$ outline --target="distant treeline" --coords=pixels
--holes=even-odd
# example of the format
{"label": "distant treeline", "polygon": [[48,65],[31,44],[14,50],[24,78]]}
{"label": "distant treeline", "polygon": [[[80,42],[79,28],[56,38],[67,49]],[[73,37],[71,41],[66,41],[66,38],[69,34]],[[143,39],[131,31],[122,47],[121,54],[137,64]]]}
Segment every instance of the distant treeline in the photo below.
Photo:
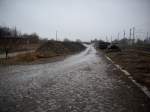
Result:
{"label": "distant treeline", "polygon": [[29,34],[25,33],[22,33],[15,28],[17,27],[11,28],[4,26],[0,26],[0,48],[3,44],[12,43],[12,41],[15,45],[15,43],[19,44],[17,43],[24,44],[31,44],[40,42],[44,42],[48,40],[49,39],[44,38],[40,38],[38,34],[34,33]]}
{"label": "distant treeline", "polygon": [[11,28],[2,26],[0,26],[0,39],[5,38],[9,39],[12,38],[23,38],[21,39],[26,38],[26,40],[29,39],[33,41],[33,39],[35,43],[36,42],[41,39],[39,37],[36,33],[28,34],[21,34],[16,28],[15,26],[15,28]]}
{"label": "distant treeline", "polygon": [[[5,53],[6,55],[6,60],[8,57],[8,53],[13,52],[21,51],[34,50],[38,49],[41,45],[46,45],[44,44],[48,42],[51,43],[53,45],[55,43],[62,43],[62,42],[57,40],[56,38],[56,40],[52,39],[48,41],[49,40],[45,38],[45,39],[39,37],[36,33],[28,34],[23,34],[16,29],[16,26],[15,28],[11,28],[2,26],[0,26],[0,54]],[[77,49],[81,47],[81,43],[82,43],[80,39],[76,39],[76,41],[75,42],[70,40],[66,38],[63,40],[66,46],[66,44],[70,47],[71,45],[76,47],[75,49],[77,52]],[[59,46],[58,44],[58,46],[60,50],[62,46]],[[53,48],[55,47],[50,47]]]}
{"label": "distant treeline", "polygon": [[7,54],[10,52],[20,51],[27,50],[31,50],[36,49],[39,45],[40,44],[41,44],[46,41],[48,40],[44,39],[43,39],[39,37],[36,33],[28,34],[23,34],[19,32],[16,28],[12,28],[1,26],[0,27],[0,53],[6,53],[6,57],[7,59]]}

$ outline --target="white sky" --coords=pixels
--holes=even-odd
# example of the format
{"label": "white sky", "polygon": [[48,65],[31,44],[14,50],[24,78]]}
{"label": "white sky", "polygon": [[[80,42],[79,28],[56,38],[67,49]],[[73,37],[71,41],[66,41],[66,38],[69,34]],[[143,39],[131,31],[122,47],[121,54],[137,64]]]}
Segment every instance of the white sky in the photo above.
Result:
{"label": "white sky", "polygon": [[0,25],[8,26],[12,27],[16,26],[22,33],[30,33],[35,32],[42,37],[55,38],[55,31],[58,30],[58,38],[62,40],[64,38],[68,38],[74,40],[78,38],[82,40],[87,41],[94,38],[103,39],[107,36],[110,38],[110,36],[116,37],[117,33],[120,32],[121,37],[124,29],[128,35],[129,33],[129,28],[135,26],[137,38],[138,37],[144,38],[146,36],[146,32],[150,32],[150,0],[0,0]]}

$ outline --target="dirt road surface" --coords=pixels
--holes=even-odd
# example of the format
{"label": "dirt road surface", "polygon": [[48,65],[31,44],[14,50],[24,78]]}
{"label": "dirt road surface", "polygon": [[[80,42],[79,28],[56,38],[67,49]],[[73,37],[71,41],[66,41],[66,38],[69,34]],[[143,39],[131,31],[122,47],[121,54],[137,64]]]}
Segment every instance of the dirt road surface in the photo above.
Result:
{"label": "dirt road surface", "polygon": [[149,98],[120,71],[108,61],[105,58],[102,53],[97,52],[92,46],[88,46],[86,50],[78,54],[69,57],[61,61],[51,63],[32,65],[16,65],[10,66],[0,67],[0,112],[150,112],[150,102]]}

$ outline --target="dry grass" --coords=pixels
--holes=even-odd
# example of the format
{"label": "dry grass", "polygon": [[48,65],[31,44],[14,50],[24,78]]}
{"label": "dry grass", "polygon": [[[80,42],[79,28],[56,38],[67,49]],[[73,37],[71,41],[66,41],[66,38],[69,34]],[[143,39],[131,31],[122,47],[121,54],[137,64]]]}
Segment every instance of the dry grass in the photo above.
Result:
{"label": "dry grass", "polygon": [[28,62],[33,61],[38,59],[37,55],[34,51],[33,53],[30,53],[20,54],[15,57],[14,60],[19,61],[23,61]]}
{"label": "dry grass", "polygon": [[115,62],[120,65],[127,70],[132,74],[134,79],[138,81],[136,82],[142,83],[140,84],[146,85],[150,90],[150,53],[148,52],[144,52],[137,50],[125,50],[127,51],[118,52],[114,52],[106,54]]}

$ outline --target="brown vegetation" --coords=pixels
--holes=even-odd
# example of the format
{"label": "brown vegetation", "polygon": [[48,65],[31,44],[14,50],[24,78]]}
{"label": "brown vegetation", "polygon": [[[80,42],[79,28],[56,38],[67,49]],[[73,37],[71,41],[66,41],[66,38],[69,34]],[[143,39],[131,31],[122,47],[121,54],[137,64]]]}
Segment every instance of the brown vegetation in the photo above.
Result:
{"label": "brown vegetation", "polygon": [[27,63],[35,61],[46,58],[51,58],[60,56],[64,56],[70,54],[79,52],[85,49],[85,45],[84,47],[81,43],[75,42],[65,42],[53,41],[49,41],[43,44],[34,52],[26,53],[17,55],[17,56],[10,58],[6,60],[7,59],[2,59],[0,60],[1,64],[18,64]]}
{"label": "brown vegetation", "polygon": [[8,57],[8,53],[22,51],[34,50],[38,48],[40,44],[41,44],[46,41],[43,40],[45,39],[40,39],[40,38],[36,33],[28,34],[22,34],[18,31],[16,29],[5,27],[0,26],[0,54],[4,54],[5,52],[6,56],[6,60]]}
{"label": "brown vegetation", "polygon": [[54,41],[50,41],[44,44],[36,50],[37,53],[41,55],[41,57],[49,57],[53,56],[64,55],[72,53],[78,52],[85,49],[85,48],[81,43],[75,42],[66,42]]}
{"label": "brown vegetation", "polygon": [[127,51],[127,49],[120,52],[112,52],[107,54],[114,62],[120,65],[124,68],[129,71],[135,80],[140,83],[147,86],[150,90],[150,52],[142,51],[135,49],[128,49]]}

